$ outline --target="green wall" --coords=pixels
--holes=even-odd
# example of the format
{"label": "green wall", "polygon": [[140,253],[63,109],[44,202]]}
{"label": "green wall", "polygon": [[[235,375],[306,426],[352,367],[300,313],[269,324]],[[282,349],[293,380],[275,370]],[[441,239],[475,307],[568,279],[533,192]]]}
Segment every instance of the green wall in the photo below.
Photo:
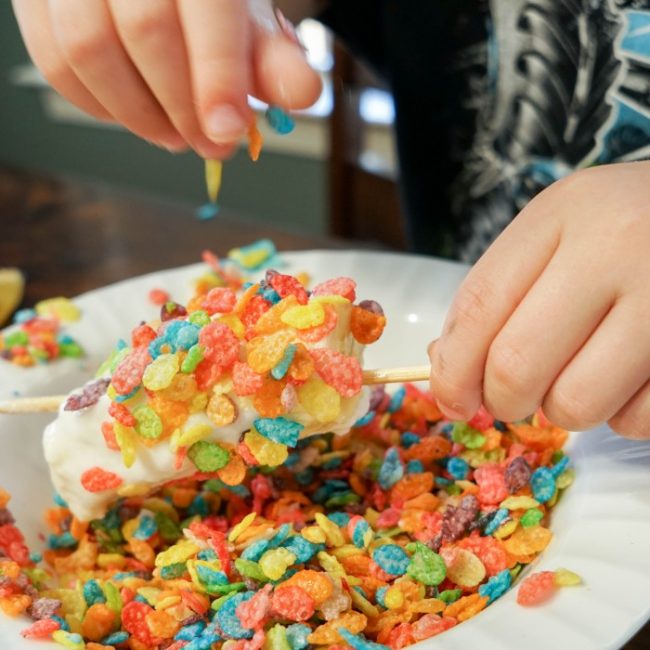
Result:
{"label": "green wall", "polygon": [[[202,163],[194,154],[175,155],[159,150],[127,133],[115,130],[50,122],[46,117],[36,89],[13,86],[8,79],[13,66],[29,61],[8,0],[0,0],[0,163],[34,169],[51,171],[100,180],[198,204],[205,202]],[[282,228],[323,234],[326,230],[326,167],[322,161],[267,152],[254,165],[242,151],[226,165],[220,201],[222,205],[250,218],[275,224]]]}

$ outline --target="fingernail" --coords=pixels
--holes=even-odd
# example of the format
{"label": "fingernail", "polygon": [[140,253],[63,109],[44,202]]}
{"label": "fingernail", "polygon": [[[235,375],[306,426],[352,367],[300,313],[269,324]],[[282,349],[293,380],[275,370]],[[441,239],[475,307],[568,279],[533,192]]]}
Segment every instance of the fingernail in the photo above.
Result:
{"label": "fingernail", "polygon": [[188,145],[184,138],[179,134],[171,136],[158,140],[156,144],[170,152],[175,153],[179,153],[188,149]]}
{"label": "fingernail", "polygon": [[451,420],[462,420],[466,419],[466,409],[462,403],[455,402],[451,405],[447,405],[439,400],[436,400],[438,407],[446,417]]}
{"label": "fingernail", "polygon": [[207,135],[213,141],[220,144],[230,143],[237,140],[245,134],[247,127],[246,122],[239,112],[234,106],[227,104],[223,104],[214,108],[208,117],[206,126],[208,131]]}
{"label": "fingernail", "polygon": [[278,23],[285,37],[292,42],[297,45],[304,51],[306,51],[306,46],[301,42],[294,25],[291,21],[289,21],[280,9],[276,8],[275,12]]}

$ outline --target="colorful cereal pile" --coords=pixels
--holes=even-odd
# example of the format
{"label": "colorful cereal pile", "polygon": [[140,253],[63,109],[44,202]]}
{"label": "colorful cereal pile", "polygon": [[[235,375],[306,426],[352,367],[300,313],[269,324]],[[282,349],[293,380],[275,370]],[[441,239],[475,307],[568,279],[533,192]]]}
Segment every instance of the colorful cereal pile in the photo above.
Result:
{"label": "colorful cereal pile", "polygon": [[34,309],[25,309],[15,313],[14,322],[18,327],[4,334],[0,332],[0,357],[16,365],[27,367],[54,361],[60,358],[75,358],[83,356],[83,351],[80,345],[62,330],[62,323],[79,320],[80,314],[78,308],[66,298],[58,297],[39,302]]}
{"label": "colorful cereal pile", "polygon": [[[260,464],[249,468],[241,484],[231,485],[219,478],[187,479],[167,485],[153,495],[120,499],[103,518],[85,525],[75,520],[60,498],[45,517],[51,532],[42,568],[36,568],[6,510],[1,511],[0,551],[9,557],[0,561],[0,605],[8,614],[28,613],[35,621],[22,633],[28,638],[51,638],[70,649],[105,650],[109,648],[196,650],[267,650],[403,648],[468,620],[505,593],[524,566],[532,562],[553,539],[548,526],[549,512],[574,478],[568,457],[560,450],[568,434],[537,416],[530,421],[506,426],[482,412],[469,423],[444,421],[431,396],[408,384],[390,396],[381,388],[374,389],[369,411],[346,436],[321,435],[301,440],[274,470]],[[559,586],[574,584],[580,579],[566,570],[532,575],[522,584],[518,599],[524,604],[542,602]]]}

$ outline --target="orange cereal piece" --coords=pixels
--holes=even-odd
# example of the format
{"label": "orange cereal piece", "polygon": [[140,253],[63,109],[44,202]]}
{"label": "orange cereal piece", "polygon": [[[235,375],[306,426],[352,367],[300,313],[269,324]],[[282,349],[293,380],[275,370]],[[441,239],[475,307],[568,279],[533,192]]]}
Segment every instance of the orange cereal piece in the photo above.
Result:
{"label": "orange cereal piece", "polygon": [[145,541],[132,537],[129,541],[129,547],[131,552],[135,558],[149,569],[153,568],[156,554],[151,545]]}
{"label": "orange cereal piece", "polygon": [[248,149],[249,155],[252,161],[256,162],[259,158],[263,145],[264,139],[255,122],[254,117],[248,128],[248,134],[249,142]]}
{"label": "orange cereal piece", "polygon": [[421,473],[407,474],[394,485],[391,489],[391,500],[398,498],[406,500],[412,499],[425,493],[430,493],[434,485],[434,475],[430,471]]}
{"label": "orange cereal piece", "polygon": [[[283,587],[294,586],[299,586],[310,595],[317,607],[331,596],[334,590],[331,578],[326,574],[322,572],[307,569],[298,572],[282,583]],[[320,643],[320,641],[314,641],[314,643]]]}
{"label": "orange cereal piece", "polygon": [[163,610],[154,610],[146,616],[146,623],[151,633],[155,636],[164,639],[171,638],[177,633],[180,628],[181,624],[165,611]]}
{"label": "orange cereal piece", "polygon": [[290,294],[261,315],[255,324],[253,329],[256,335],[264,335],[273,333],[286,328],[286,324],[282,322],[281,317],[288,309],[296,307],[300,304],[295,295]]}
{"label": "orange cereal piece", "polygon": [[70,527],[70,533],[75,539],[80,540],[85,534],[89,526],[89,522],[84,522],[79,520],[73,516]]}
{"label": "orange cereal piece", "polygon": [[508,427],[510,431],[514,433],[521,443],[533,450],[541,452],[550,447],[554,449],[560,449],[564,444],[568,436],[568,432],[561,428],[552,426],[544,428],[537,427],[529,424],[509,424]]}
{"label": "orange cereal piece", "polygon": [[232,454],[227,465],[220,470],[217,471],[217,477],[225,484],[231,486],[235,486],[242,483],[246,475],[246,465],[242,457],[236,454]]}
{"label": "orange cereal piece", "polygon": [[286,380],[282,380],[278,381],[269,376],[264,378],[262,386],[253,397],[253,406],[262,418],[274,418],[280,416],[285,413],[285,408],[281,400],[282,392],[286,384]]}
{"label": "orange cereal piece", "polygon": [[350,321],[350,329],[353,336],[358,342],[365,345],[375,343],[381,336],[386,324],[386,319],[384,315],[374,313],[370,311],[357,306],[353,306]]}
{"label": "orange cereal piece", "polygon": [[110,633],[113,629],[114,624],[116,620],[116,613],[105,604],[98,603],[93,605],[87,610],[81,625],[81,631],[84,637],[92,641],[99,641]]}
{"label": "orange cereal piece", "polygon": [[546,528],[539,526],[535,526],[519,528],[512,536],[503,542],[503,546],[507,552],[513,555],[529,555],[541,552],[548,546],[553,536],[552,532]]}
{"label": "orange cereal piece", "polygon": [[305,345],[301,343],[296,343],[296,348],[294,357],[288,371],[288,374],[291,380],[298,382],[306,381],[314,372],[315,367],[313,359]]}
{"label": "orange cereal piece", "polygon": [[352,610],[343,613],[338,617],[320,626],[306,638],[310,644],[325,645],[329,645],[343,641],[338,632],[339,628],[343,627],[353,634],[357,634],[363,631],[367,625],[367,617],[359,612]]}
{"label": "orange cereal piece", "polygon": [[406,509],[416,509],[431,512],[435,511],[440,504],[440,499],[430,492],[427,492],[419,495],[416,497],[405,502],[404,507]]}
{"label": "orange cereal piece", "polygon": [[420,442],[413,445],[404,452],[404,457],[406,461],[413,460],[421,460],[426,465],[431,463],[431,461],[440,459],[448,456],[451,450],[451,442],[444,437],[436,435],[427,437]]}
{"label": "orange cereal piece", "polygon": [[8,504],[11,498],[11,496],[7,491],[0,487],[0,509],[2,509],[6,508],[7,504]]}
{"label": "orange cereal piece", "polygon": [[481,596],[478,592],[470,595],[461,597],[460,599],[451,604],[446,608],[444,613],[445,617],[455,618],[460,622],[467,620],[477,614],[485,608],[489,600],[487,596]]}
{"label": "orange cereal piece", "polygon": [[15,617],[24,613],[31,604],[32,600],[28,595],[22,594],[13,594],[8,596],[0,598],[0,610],[6,615],[10,617]]}

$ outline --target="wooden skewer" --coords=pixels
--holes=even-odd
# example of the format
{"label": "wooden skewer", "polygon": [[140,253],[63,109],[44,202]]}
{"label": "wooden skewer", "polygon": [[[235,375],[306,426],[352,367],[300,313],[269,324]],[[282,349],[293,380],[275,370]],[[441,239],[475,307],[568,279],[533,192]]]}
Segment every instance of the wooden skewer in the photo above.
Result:
{"label": "wooden skewer", "polygon": [[[400,368],[367,370],[363,372],[363,384],[368,385],[421,381],[429,380],[430,366],[417,366]],[[67,396],[60,395],[58,396],[32,397],[18,398],[12,400],[0,401],[0,414],[22,414],[56,412]]]}

